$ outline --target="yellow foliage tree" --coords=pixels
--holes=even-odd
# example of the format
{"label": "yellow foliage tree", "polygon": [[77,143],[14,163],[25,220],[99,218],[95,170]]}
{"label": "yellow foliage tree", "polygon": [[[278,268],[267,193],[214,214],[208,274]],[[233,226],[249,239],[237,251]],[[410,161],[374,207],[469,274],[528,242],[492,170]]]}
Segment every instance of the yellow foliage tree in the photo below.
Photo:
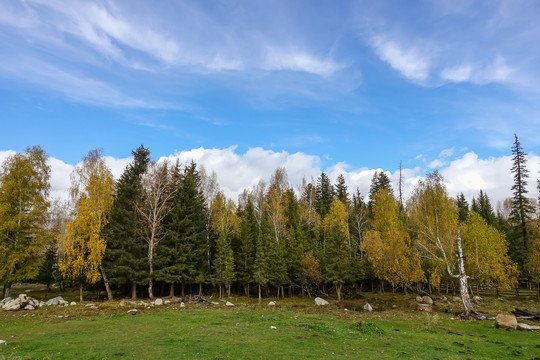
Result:
{"label": "yellow foliage tree", "polygon": [[108,220],[108,215],[114,199],[114,182],[112,174],[103,160],[101,150],[92,150],[84,158],[82,163],[75,168],[72,174],[71,196],[74,204],[73,218],[67,225],[66,235],[60,239],[60,245],[64,251],[64,257],[59,263],[59,268],[64,277],[80,280],[80,301],[83,301],[82,287],[84,282],[93,284],[100,280],[102,275],[101,263],[106,246],[105,240],[102,236],[101,232]]}
{"label": "yellow foliage tree", "polygon": [[403,285],[406,292],[406,285],[412,282],[424,280],[424,274],[421,267],[420,255],[412,249],[410,237],[400,220],[400,209],[399,204],[388,190],[382,188],[376,196],[374,200],[373,207],[374,219],[372,223],[374,230],[366,231],[364,237],[362,248],[373,267],[376,276],[391,283],[393,287]]}

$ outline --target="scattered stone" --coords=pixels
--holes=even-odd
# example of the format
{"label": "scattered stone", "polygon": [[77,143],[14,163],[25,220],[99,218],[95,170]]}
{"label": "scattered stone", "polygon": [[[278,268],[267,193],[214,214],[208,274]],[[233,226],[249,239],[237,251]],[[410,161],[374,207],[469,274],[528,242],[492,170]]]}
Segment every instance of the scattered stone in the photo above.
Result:
{"label": "scattered stone", "polygon": [[373,310],[372,306],[368,303],[366,303],[363,307],[363,308],[365,311],[369,311],[369,312],[373,311]]}
{"label": "scattered stone", "polygon": [[316,297],[314,300],[316,305],[319,306],[324,306],[329,305],[329,302],[319,297]]}
{"label": "scattered stone", "polygon": [[185,303],[183,302],[181,302],[180,305],[181,308],[184,308],[185,307]]}
{"label": "scattered stone", "polygon": [[219,305],[219,302],[211,302],[212,305]]}
{"label": "scattered stone", "polygon": [[155,306],[159,306],[163,305],[163,299],[159,298],[157,298],[156,300],[155,298],[154,304]]}
{"label": "scattered stone", "polygon": [[229,307],[231,307],[236,306],[234,304],[228,301],[227,300],[225,305]]}
{"label": "scattered stone", "polygon": [[278,328],[274,326],[270,326],[271,329],[276,329]]}
{"label": "scattered stone", "polygon": [[461,300],[462,302],[461,297],[454,296],[452,299],[452,302],[457,303],[461,302]]}
{"label": "scattered stone", "polygon": [[495,300],[501,301],[505,300],[501,297],[499,297]]}
{"label": "scattered stone", "polygon": [[428,312],[432,312],[432,305],[428,304],[418,304],[417,306],[417,310],[419,311]]}
{"label": "scattered stone", "polygon": [[348,309],[346,308],[344,308],[344,311],[348,311]]}
{"label": "scattered stone", "polygon": [[540,331],[540,326],[524,324],[525,323],[518,323],[517,326],[517,330],[528,331]]}
{"label": "scattered stone", "polygon": [[268,306],[274,306],[277,304],[273,301],[270,301],[268,304]]}
{"label": "scattered stone", "polygon": [[7,297],[3,299],[0,302],[0,306],[2,306],[8,302],[13,300],[13,298],[9,297]]}
{"label": "scattered stone", "polygon": [[74,302],[73,300],[71,303],[70,301],[70,306],[75,306],[76,304],[75,300]]}
{"label": "scattered stone", "polygon": [[29,304],[25,306],[24,309],[25,310],[34,310],[35,308],[35,307]]}
{"label": "scattered stone", "polygon": [[[209,305],[211,304],[208,300],[201,296],[197,295],[186,295],[181,301],[186,303],[202,305]],[[226,302],[226,300],[222,300],[222,302]]]}
{"label": "scattered stone", "polygon": [[416,302],[421,303],[423,302],[423,298],[421,296],[417,296],[416,298]]}
{"label": "scattered stone", "polygon": [[91,308],[95,309],[98,307],[94,304],[90,303],[91,304],[86,304],[85,307],[87,308]]}
{"label": "scattered stone", "polygon": [[168,305],[172,303],[171,302],[170,300],[164,300],[163,304],[164,302],[164,305]]}
{"label": "scattered stone", "polygon": [[479,296],[474,296],[472,300],[474,301],[472,302],[478,303],[484,300]]}
{"label": "scattered stone", "polygon": [[129,314],[136,315],[139,311],[138,309],[131,309],[126,312]]}
{"label": "scattered stone", "polygon": [[432,298],[428,296],[424,296],[422,299],[422,304],[424,304],[433,305],[433,301]]}
{"label": "scattered stone", "polygon": [[4,340],[0,340],[0,345],[2,344],[6,344],[8,343]]}
{"label": "scattered stone", "polygon": [[69,303],[60,296],[58,296],[48,300],[45,304],[45,305],[50,306],[62,306],[69,305]]}
{"label": "scattered stone", "polygon": [[495,327],[498,328],[508,330],[515,330],[517,327],[517,320],[515,316],[513,315],[508,315],[498,314],[495,319]]}
{"label": "scattered stone", "polygon": [[392,305],[392,308],[395,309],[397,308],[397,305],[393,304],[395,305]]}
{"label": "scattered stone", "polygon": [[42,307],[46,305],[47,304],[43,301],[40,301],[39,303],[39,307]]}
{"label": "scattered stone", "polygon": [[19,300],[18,299],[14,299],[6,303],[2,306],[2,309],[6,311],[13,311],[20,310],[21,306],[21,304]]}
{"label": "scattered stone", "polygon": [[439,301],[442,303],[446,303],[448,302],[448,298],[445,296],[443,296]]}

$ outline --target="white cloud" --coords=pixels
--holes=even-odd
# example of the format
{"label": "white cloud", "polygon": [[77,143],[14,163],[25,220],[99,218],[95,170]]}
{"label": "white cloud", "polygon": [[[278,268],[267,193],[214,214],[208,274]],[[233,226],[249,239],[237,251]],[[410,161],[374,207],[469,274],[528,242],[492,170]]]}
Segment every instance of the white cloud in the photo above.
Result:
{"label": "white cloud", "polygon": [[421,50],[413,46],[409,46],[407,47],[394,40],[379,36],[377,36],[372,38],[372,45],[374,48],[376,53],[382,60],[386,62],[394,69],[398,71],[407,78],[413,81],[418,81],[422,82],[427,80],[429,76],[430,64],[430,58],[424,54]]}
{"label": "white cloud", "polygon": [[439,167],[443,166],[443,162],[441,160],[437,159],[429,163],[428,167],[432,169],[436,168],[440,168]]}
{"label": "white cloud", "polygon": [[440,75],[441,79],[451,82],[455,82],[455,83],[468,81],[471,79],[472,71],[471,65],[467,65],[469,64],[460,66],[444,68]]}
{"label": "white cloud", "polygon": [[266,56],[262,66],[264,70],[285,70],[300,71],[323,76],[323,77],[330,76],[342,67],[331,59],[320,59],[306,52],[292,49],[288,50],[275,47],[269,47]]}

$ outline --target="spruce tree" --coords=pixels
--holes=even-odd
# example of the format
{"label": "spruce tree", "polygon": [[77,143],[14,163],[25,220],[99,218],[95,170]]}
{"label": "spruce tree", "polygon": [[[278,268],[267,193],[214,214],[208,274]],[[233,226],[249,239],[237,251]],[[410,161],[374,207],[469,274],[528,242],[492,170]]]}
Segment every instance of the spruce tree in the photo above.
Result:
{"label": "spruce tree", "polygon": [[473,199],[473,204],[471,210],[479,214],[489,225],[493,225],[496,220],[495,214],[491,205],[491,203],[487,194],[481,190],[479,194],[478,199]]}
{"label": "spruce tree", "polygon": [[349,198],[348,189],[345,180],[344,176],[341,173],[337,178],[335,188],[336,197],[344,204],[347,205],[349,202]]}
{"label": "spruce tree", "polygon": [[393,194],[390,178],[382,171],[378,172],[375,172],[372,179],[369,192],[369,196],[368,207],[371,214],[372,214],[373,203],[376,197],[380,190],[385,189],[390,193]]}
{"label": "spruce tree", "polygon": [[[463,223],[466,221],[469,213],[469,205],[463,193],[459,193],[461,194],[458,194],[457,199],[458,217],[460,222]],[[473,197],[473,205],[475,201]]]}
{"label": "spruce tree", "polygon": [[335,193],[334,188],[331,184],[330,180],[327,175],[323,172],[317,180],[315,198],[315,207],[317,212],[323,219],[329,211],[333,200],[334,200]]}
{"label": "spruce tree", "polygon": [[181,283],[181,295],[185,296],[185,285],[191,283],[203,284],[209,280],[209,271],[207,267],[205,247],[206,242],[205,213],[204,199],[200,187],[200,180],[195,162],[193,162],[181,171],[179,163],[173,171],[173,181],[177,188],[171,210],[165,220],[165,235],[157,251],[156,266],[156,279],[163,281],[170,284],[170,296],[174,296],[174,283]]}
{"label": "spruce tree", "polygon": [[260,234],[260,229],[254,213],[254,207],[252,201],[249,199],[243,210],[241,210],[239,215],[241,219],[240,228],[240,233],[237,240],[236,245],[233,249],[235,256],[235,266],[238,279],[244,288],[246,296],[249,296],[249,285],[254,280],[254,276],[256,252],[256,247]]}
{"label": "spruce tree", "polygon": [[117,193],[111,209],[109,221],[103,231],[107,246],[103,260],[103,266],[112,285],[120,286],[127,285],[131,286],[131,295],[133,299],[137,296],[136,289],[137,285],[143,285],[148,282],[147,259],[146,245],[141,236],[141,221],[140,214],[136,209],[136,203],[141,193],[141,186],[140,177],[145,172],[150,159],[150,152],[142,145],[132,152],[134,158],[132,163],[128,165],[117,182]]}
{"label": "spruce tree", "polygon": [[513,164],[511,169],[514,177],[514,183],[512,187],[513,195],[513,201],[510,216],[510,220],[514,229],[514,233],[510,240],[510,253],[513,258],[519,265],[523,264],[525,253],[528,248],[528,235],[527,224],[535,210],[526,196],[528,191],[526,189],[529,172],[526,166],[526,154],[523,150],[516,134],[514,134],[514,144],[512,148],[512,158]]}

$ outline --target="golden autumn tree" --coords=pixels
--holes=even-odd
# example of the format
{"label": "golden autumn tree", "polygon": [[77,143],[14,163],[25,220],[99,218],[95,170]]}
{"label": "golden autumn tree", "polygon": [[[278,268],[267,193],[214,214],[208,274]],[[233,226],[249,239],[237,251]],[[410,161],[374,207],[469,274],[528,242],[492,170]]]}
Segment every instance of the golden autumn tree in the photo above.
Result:
{"label": "golden autumn tree", "polygon": [[407,231],[405,230],[403,222],[400,218],[400,204],[395,199],[393,195],[386,189],[381,189],[373,200],[372,206],[374,217],[372,222],[373,230],[364,232],[364,239],[362,248],[373,267],[376,276],[391,283],[393,287],[402,285],[406,292],[406,287],[409,283],[424,280],[424,274],[421,267],[421,262],[420,255],[415,251],[411,245],[411,240]]}
{"label": "golden autumn tree", "polygon": [[111,296],[107,281],[101,265],[106,246],[106,242],[102,235],[102,230],[108,220],[108,215],[114,199],[115,186],[112,174],[106,165],[101,150],[91,150],[83,159],[82,163],[76,166],[71,176],[72,184],[70,191],[74,207],[72,215],[72,220],[68,222],[66,235],[60,239],[60,244],[64,252],[64,257],[59,263],[59,268],[64,277],[80,281],[80,301],[83,301],[83,283],[93,284],[100,280],[103,276],[106,284],[109,297]]}
{"label": "golden autumn tree", "polygon": [[326,243],[325,274],[325,280],[335,285],[338,298],[341,301],[343,284],[352,279],[353,272],[352,261],[352,250],[349,244],[349,236],[347,218],[344,204],[337,197],[331,204],[329,211],[324,220],[324,226],[327,239]]}
{"label": "golden autumn tree", "polygon": [[234,254],[231,246],[232,238],[238,234],[241,220],[236,213],[236,207],[233,201],[226,198],[222,192],[219,192],[216,197],[214,203],[212,204],[213,226],[217,234],[216,245],[216,251],[213,265],[215,280],[219,286],[220,297],[222,296],[223,284],[227,292],[227,296],[230,296],[230,288],[232,283],[236,278],[235,273]]}

